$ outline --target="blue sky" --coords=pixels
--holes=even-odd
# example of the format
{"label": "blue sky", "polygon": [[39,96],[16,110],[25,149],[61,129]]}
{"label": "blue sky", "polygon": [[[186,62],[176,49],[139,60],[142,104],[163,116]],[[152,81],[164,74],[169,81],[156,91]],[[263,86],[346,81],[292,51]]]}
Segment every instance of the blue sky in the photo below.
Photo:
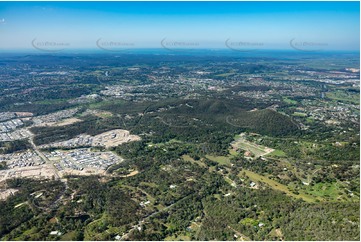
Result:
{"label": "blue sky", "polygon": [[115,48],[186,48],[219,48],[252,49],[288,49],[292,47],[310,49],[341,50],[359,50],[360,32],[359,16],[360,12],[359,2],[0,2],[0,49],[31,49],[35,45],[40,48],[54,48],[89,49],[102,47],[110,49]]}

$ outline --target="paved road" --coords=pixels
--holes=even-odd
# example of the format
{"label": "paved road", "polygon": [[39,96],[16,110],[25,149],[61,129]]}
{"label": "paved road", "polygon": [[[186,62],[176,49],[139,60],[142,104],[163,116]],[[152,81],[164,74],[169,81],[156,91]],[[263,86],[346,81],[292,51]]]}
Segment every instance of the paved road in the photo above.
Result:
{"label": "paved road", "polygon": [[30,137],[29,140],[35,152],[48,164],[52,166],[54,171],[55,177],[56,179],[60,180],[65,184],[65,188],[63,192],[59,195],[58,199],[56,200],[50,205],[46,208],[42,208],[42,209],[49,210],[53,209],[63,200],[66,190],[67,192],[68,186],[67,179],[61,179],[61,178],[56,167],[55,167],[53,162],[48,159],[38,148],[33,141],[32,137],[31,139]]}
{"label": "paved road", "polygon": [[53,162],[50,161],[38,148],[33,141],[33,138],[29,138],[29,140],[34,150],[45,162],[53,167],[54,173],[56,177],[54,178],[59,179],[60,179],[60,176],[57,169],[54,165]]}

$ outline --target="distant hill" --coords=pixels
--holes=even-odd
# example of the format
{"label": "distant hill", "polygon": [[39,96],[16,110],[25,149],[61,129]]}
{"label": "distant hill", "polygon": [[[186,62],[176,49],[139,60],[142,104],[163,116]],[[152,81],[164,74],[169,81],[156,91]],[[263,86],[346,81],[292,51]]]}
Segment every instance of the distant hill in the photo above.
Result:
{"label": "distant hill", "polygon": [[220,123],[226,123],[234,127],[243,128],[253,132],[255,132],[266,135],[277,136],[289,135],[295,133],[298,129],[297,123],[296,123],[289,117],[270,109],[264,109],[252,111],[248,111],[250,106],[247,104],[232,101],[215,99],[213,100],[182,100],[169,105],[176,107],[168,110],[165,113],[189,116],[190,117],[197,117],[209,123],[217,122]]}
{"label": "distant hill", "polygon": [[230,124],[236,126],[248,129],[251,131],[266,135],[277,136],[287,135],[295,132],[299,129],[297,125],[292,119],[273,110],[267,109],[251,111],[244,112],[240,112],[235,115],[228,116],[226,121]]}

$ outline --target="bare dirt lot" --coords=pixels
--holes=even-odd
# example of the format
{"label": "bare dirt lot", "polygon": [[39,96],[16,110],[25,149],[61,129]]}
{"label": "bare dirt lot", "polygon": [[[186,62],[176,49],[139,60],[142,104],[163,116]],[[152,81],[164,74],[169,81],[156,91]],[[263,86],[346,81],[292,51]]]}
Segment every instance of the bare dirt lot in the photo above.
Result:
{"label": "bare dirt lot", "polygon": [[129,131],[121,129],[117,129],[109,131],[93,136],[86,134],[81,134],[76,137],[69,140],[51,143],[52,144],[41,145],[40,148],[53,147],[68,147],[91,146],[102,146],[108,148],[117,146],[124,143],[141,140],[141,138],[137,135],[131,135]]}
{"label": "bare dirt lot", "polygon": [[56,176],[56,174],[53,167],[52,166],[48,164],[44,164],[44,165],[35,166],[23,167],[14,168],[9,170],[4,170],[0,171],[0,182],[8,179],[17,178],[36,178],[34,179],[42,178],[46,178],[50,179],[54,176]]}
{"label": "bare dirt lot", "polygon": [[47,126],[52,126],[57,127],[64,126],[76,123],[81,121],[83,121],[77,118],[66,118],[68,119],[64,119],[60,121],[56,122],[45,123],[44,125]]}
{"label": "bare dirt lot", "polygon": [[6,200],[6,198],[16,193],[19,190],[13,189],[3,189],[5,190],[0,190],[0,200]]}
{"label": "bare dirt lot", "polygon": [[133,141],[137,141],[141,139],[139,136],[135,135],[131,135],[129,131],[120,129],[110,131],[94,136],[93,143],[93,145],[101,145],[107,147],[105,148],[114,147],[124,143]]}
{"label": "bare dirt lot", "polygon": [[61,177],[63,177],[69,175],[85,176],[94,175],[105,175],[106,171],[101,169],[94,168],[88,167],[89,168],[85,168],[82,170],[66,169],[62,171],[59,172]]}

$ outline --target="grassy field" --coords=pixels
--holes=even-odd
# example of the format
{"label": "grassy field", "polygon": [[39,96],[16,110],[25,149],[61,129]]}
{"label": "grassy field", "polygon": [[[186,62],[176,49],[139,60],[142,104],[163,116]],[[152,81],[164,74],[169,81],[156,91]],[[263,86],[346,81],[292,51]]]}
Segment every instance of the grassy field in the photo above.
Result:
{"label": "grassy field", "polygon": [[36,231],[38,231],[36,227],[32,227],[31,229],[25,231],[19,236],[14,240],[18,240],[21,241],[26,240],[27,235],[28,236],[35,235],[39,232]]}
{"label": "grassy field", "polygon": [[218,163],[222,165],[231,166],[231,163],[229,157],[223,156],[216,156],[206,155],[206,159],[207,157],[208,159]]}
{"label": "grassy field", "polygon": [[307,117],[307,114],[305,113],[298,112],[294,112],[292,115],[296,117]]}
{"label": "grassy field", "polygon": [[339,184],[336,182],[332,183],[318,183],[312,186],[308,186],[306,191],[313,195],[317,196],[336,200],[340,195],[339,193],[341,190]]}
{"label": "grassy field", "polygon": [[298,103],[298,102],[287,97],[284,97],[283,100],[285,103],[294,105]]}
{"label": "grassy field", "polygon": [[205,165],[202,161],[198,160],[195,160],[191,157],[188,155],[184,155],[182,156],[183,160],[188,161],[194,164],[196,164],[202,167],[207,167],[206,164]]}
{"label": "grassy field", "polygon": [[89,108],[92,109],[100,109],[105,106],[110,105],[118,104],[121,105],[125,104],[126,102],[122,100],[114,100],[116,101],[112,100],[110,101],[108,100],[104,101],[102,101],[89,104]]}
{"label": "grassy field", "polygon": [[158,187],[158,185],[152,182],[153,183],[149,182],[140,182],[140,185],[151,187],[156,188]]}
{"label": "grassy field", "polygon": [[306,123],[310,123],[308,124],[314,123],[314,119],[310,117],[307,117],[306,119]]}
{"label": "grassy field", "polygon": [[274,150],[274,151],[268,154],[267,157],[269,156],[270,157],[277,157],[281,158],[283,157],[287,157],[286,153],[281,150]]}
{"label": "grassy field", "polygon": [[245,218],[241,220],[240,223],[244,225],[257,226],[258,226],[259,222],[259,221],[252,218]]}
{"label": "grassy field", "polygon": [[233,149],[229,149],[229,152],[231,156],[237,156],[239,153]]}
{"label": "grassy field", "polygon": [[94,232],[96,227],[100,227],[105,223],[106,219],[106,215],[104,213],[101,218],[98,219],[93,221],[86,226],[84,230],[84,240],[102,240],[103,236],[101,233],[98,233]]}
{"label": "grassy field", "polygon": [[191,239],[191,237],[187,235],[178,235],[180,236],[175,237],[177,236],[169,236],[164,239],[166,241],[190,241]]}
{"label": "grassy field", "polygon": [[359,105],[358,104],[360,103],[359,96],[360,95],[354,94],[349,94],[343,91],[336,91],[332,92],[328,92],[326,93],[326,97],[336,101],[340,101],[347,102],[351,103]]}
{"label": "grassy field", "polygon": [[304,201],[311,202],[315,202],[316,198],[315,198],[311,196],[300,192],[300,194],[295,194],[289,190],[290,189],[286,186],[265,176],[260,175],[256,173],[244,169],[241,173],[245,172],[246,174],[252,181],[257,182],[261,182],[265,183],[271,187],[273,189],[281,191],[287,194],[288,195],[298,199],[303,199]]}
{"label": "grassy field", "polygon": [[72,232],[69,232],[61,236],[60,241],[70,241],[75,239],[76,233],[75,231],[70,231]]}

